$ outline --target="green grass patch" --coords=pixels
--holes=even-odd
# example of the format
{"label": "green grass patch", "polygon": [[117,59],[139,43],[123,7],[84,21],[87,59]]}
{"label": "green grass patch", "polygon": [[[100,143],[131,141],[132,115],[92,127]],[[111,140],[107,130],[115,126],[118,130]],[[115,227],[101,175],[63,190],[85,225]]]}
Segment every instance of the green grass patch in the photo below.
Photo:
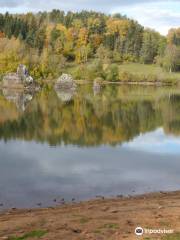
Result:
{"label": "green grass patch", "polygon": [[[176,73],[170,73],[165,71],[160,67],[156,65],[152,64],[148,64],[132,63],[129,63],[125,64],[119,65],[119,69],[120,77],[125,78],[121,80],[130,81],[128,80],[137,81],[158,81],[174,83],[179,80],[180,82],[180,72]],[[130,77],[133,79],[128,79]]]}
{"label": "green grass patch", "polygon": [[77,80],[89,80],[93,81],[97,78],[101,78],[103,80],[115,82],[121,81],[124,82],[160,82],[166,84],[172,85],[177,83],[179,81],[180,83],[180,72],[174,73],[170,73],[165,71],[160,67],[154,64],[127,63],[121,64],[116,64],[112,63],[103,65],[99,64],[98,60],[93,60],[95,61],[90,61],[84,64],[76,64],[66,67],[65,72],[69,73],[70,74]]}
{"label": "green grass patch", "polygon": [[45,235],[47,232],[43,230],[36,230],[31,232],[30,232],[23,235],[19,237],[15,236],[9,238],[9,240],[25,240],[29,238],[39,238]]}
{"label": "green grass patch", "polygon": [[166,235],[166,236],[161,239],[163,240],[180,240],[180,233],[176,233],[174,234]]}
{"label": "green grass patch", "polygon": [[103,228],[114,229],[118,229],[119,228],[118,224],[114,223],[106,223],[108,224],[104,224],[103,227]]}
{"label": "green grass patch", "polygon": [[98,229],[94,230],[94,233],[97,234],[101,234],[102,232],[102,230]]}

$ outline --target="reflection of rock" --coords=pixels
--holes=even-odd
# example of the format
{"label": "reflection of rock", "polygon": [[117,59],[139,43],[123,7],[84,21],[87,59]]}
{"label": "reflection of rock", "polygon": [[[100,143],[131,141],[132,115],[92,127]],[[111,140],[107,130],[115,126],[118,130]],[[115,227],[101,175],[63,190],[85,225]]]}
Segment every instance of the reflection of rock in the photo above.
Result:
{"label": "reflection of rock", "polygon": [[73,79],[71,75],[67,74],[62,74],[61,76],[57,81],[55,85],[55,89],[64,89],[75,90],[76,88],[76,84]]}
{"label": "reflection of rock", "polygon": [[20,87],[23,88],[23,87],[31,85],[34,82],[33,79],[28,73],[27,69],[25,65],[20,64],[17,69],[17,73],[10,73],[5,75],[3,79],[3,87],[12,88],[16,87]]}
{"label": "reflection of rock", "polygon": [[95,80],[93,84],[93,88],[94,94],[95,95],[99,94],[101,89],[101,86],[98,80]]}
{"label": "reflection of rock", "polygon": [[12,89],[4,88],[3,90],[3,94],[4,96],[7,100],[15,103],[17,108],[21,111],[25,111],[26,108],[28,103],[32,100],[33,96],[33,94],[31,93],[26,93],[23,91],[17,91]]}
{"label": "reflection of rock", "polygon": [[64,102],[69,102],[73,97],[76,91],[74,90],[76,89],[68,89],[64,90],[60,89],[56,89],[56,92],[59,99]]}

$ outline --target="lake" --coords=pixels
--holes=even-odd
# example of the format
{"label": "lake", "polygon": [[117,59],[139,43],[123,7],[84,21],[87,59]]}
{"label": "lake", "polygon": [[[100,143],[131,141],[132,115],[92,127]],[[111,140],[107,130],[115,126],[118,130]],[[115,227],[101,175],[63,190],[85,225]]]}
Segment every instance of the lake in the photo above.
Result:
{"label": "lake", "polygon": [[117,86],[105,86],[99,91],[94,91],[91,85],[78,86],[77,92],[56,92],[52,89],[47,87],[36,93],[24,92],[5,89],[0,92],[0,204],[4,204],[0,208],[25,207],[52,206],[58,203],[63,199],[70,201],[74,198],[78,201],[94,198],[98,195],[108,197],[120,195],[130,195],[158,191],[180,190],[180,89],[163,87]]}

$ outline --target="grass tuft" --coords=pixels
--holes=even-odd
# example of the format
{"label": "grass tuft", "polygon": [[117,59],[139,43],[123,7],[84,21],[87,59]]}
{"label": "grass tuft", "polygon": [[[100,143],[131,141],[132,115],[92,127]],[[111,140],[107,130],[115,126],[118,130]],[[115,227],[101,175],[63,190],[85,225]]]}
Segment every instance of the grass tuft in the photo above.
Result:
{"label": "grass tuft", "polygon": [[19,237],[15,236],[9,238],[9,240],[25,240],[29,238],[39,238],[45,235],[47,232],[43,230],[36,230],[31,232],[30,232],[23,235]]}

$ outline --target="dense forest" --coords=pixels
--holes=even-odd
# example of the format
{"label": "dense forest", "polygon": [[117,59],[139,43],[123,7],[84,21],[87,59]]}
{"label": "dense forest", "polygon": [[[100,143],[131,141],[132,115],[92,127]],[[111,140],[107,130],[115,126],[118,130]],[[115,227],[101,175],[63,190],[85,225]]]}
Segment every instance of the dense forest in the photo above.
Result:
{"label": "dense forest", "polygon": [[176,72],[180,71],[180,28],[176,29],[171,29],[166,37],[151,29],[146,29],[137,22],[119,14],[112,15],[106,15],[102,13],[83,11],[77,13],[54,10],[51,12],[40,12],[36,14],[29,13],[25,14],[0,14],[0,74],[15,71],[19,63],[23,63],[27,65],[32,75],[37,79],[55,78],[68,69],[73,69],[73,73],[76,78],[81,78],[82,72],[86,72],[89,79],[99,77],[108,80],[118,80],[118,65],[123,63],[136,62],[146,64],[156,64],[162,67],[166,72]]}

